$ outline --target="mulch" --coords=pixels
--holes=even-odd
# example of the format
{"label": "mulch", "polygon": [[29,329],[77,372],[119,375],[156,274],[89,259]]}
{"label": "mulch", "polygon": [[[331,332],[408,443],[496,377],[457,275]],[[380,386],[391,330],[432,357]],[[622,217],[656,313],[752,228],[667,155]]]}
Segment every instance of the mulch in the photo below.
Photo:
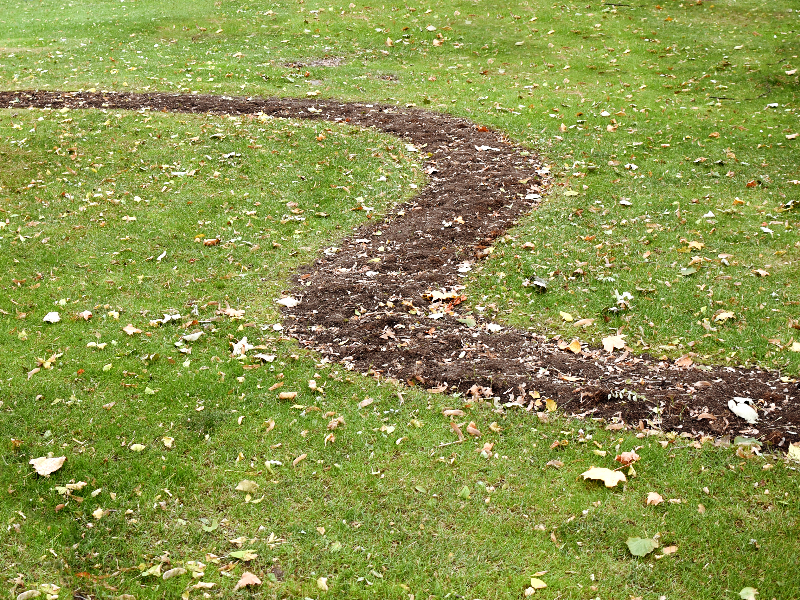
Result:
{"label": "mulch", "polygon": [[[238,98],[197,95],[23,91],[0,92],[0,106],[12,108],[38,107],[103,108],[225,114],[265,114],[278,117],[333,121],[374,128],[400,137],[419,151],[430,182],[416,197],[396,207],[381,221],[369,222],[297,273],[294,288],[286,292],[301,302],[284,313],[284,329],[304,346],[357,372],[419,386],[434,393],[460,393],[468,398],[545,414],[548,397],[564,412],[648,431],[661,430],[692,437],[748,436],[782,449],[800,439],[800,387],[794,379],[773,371],[727,366],[684,366],[621,349],[614,352],[583,346],[577,354],[562,347],[566,344],[533,331],[502,326],[461,309],[463,278],[520,216],[532,210],[547,190],[550,178],[539,157],[512,143],[504,135],[463,119],[413,108],[311,99],[275,98]],[[753,426],[731,412],[727,403],[734,397],[752,398],[760,418]]]}

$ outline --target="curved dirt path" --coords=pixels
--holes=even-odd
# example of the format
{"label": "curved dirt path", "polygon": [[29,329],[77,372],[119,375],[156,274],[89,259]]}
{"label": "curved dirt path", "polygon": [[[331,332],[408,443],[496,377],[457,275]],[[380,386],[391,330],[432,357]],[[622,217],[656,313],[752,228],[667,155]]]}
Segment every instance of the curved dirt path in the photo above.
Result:
{"label": "curved dirt path", "polygon": [[[578,415],[620,420],[639,429],[662,429],[693,436],[748,435],[784,448],[800,439],[800,388],[776,372],[730,367],[685,367],[619,351],[614,355],[584,346],[578,354],[559,348],[559,342],[529,331],[502,327],[459,311],[462,276],[521,215],[531,210],[548,182],[538,158],[493,132],[462,119],[420,110],[378,105],[301,99],[237,98],[194,95],[20,91],[0,93],[0,107],[103,108],[227,114],[263,113],[277,117],[338,121],[378,129],[405,139],[420,151],[430,182],[414,199],[395,208],[384,221],[366,223],[336,249],[329,249],[312,264],[301,269],[291,294],[301,302],[285,312],[285,329],[303,345],[356,371],[394,379],[434,391],[461,392],[478,400],[517,404],[531,411],[544,411],[543,400],[551,397],[562,410]],[[759,410],[760,421],[753,427],[729,411],[728,401],[736,396],[753,398]],[[430,295],[437,290],[443,298]]]}

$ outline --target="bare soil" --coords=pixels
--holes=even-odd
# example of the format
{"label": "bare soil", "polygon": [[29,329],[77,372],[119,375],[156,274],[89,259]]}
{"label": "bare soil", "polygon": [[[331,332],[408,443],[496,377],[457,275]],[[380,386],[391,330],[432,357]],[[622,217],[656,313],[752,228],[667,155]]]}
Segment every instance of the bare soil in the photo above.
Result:
{"label": "bare soil", "polygon": [[[300,344],[349,369],[442,393],[460,392],[466,396],[543,413],[546,397],[555,401],[561,411],[648,430],[658,429],[695,437],[749,436],[783,449],[800,438],[800,388],[796,381],[777,372],[725,366],[683,366],[621,349],[613,354],[585,346],[576,354],[537,332],[503,327],[460,309],[463,274],[486,255],[494,242],[525,213],[534,209],[549,183],[539,158],[497,133],[463,119],[421,110],[381,105],[292,98],[237,98],[197,95],[18,91],[0,93],[0,106],[12,108],[40,107],[105,108],[227,114],[262,113],[279,117],[346,122],[391,133],[419,150],[430,182],[413,200],[394,208],[384,220],[365,224],[341,243],[339,251],[328,251],[297,273],[294,288],[286,291],[301,302],[284,313],[285,328]],[[730,411],[728,401],[736,397],[752,398],[760,419],[753,426]]]}

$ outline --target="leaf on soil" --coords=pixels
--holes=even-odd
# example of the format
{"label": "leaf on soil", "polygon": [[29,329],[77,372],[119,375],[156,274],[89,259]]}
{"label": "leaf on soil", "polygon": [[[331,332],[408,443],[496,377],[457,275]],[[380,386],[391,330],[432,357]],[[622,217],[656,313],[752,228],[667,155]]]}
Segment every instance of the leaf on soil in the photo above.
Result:
{"label": "leaf on soil", "polygon": [[46,314],[42,321],[53,324],[58,322],[61,320],[59,312],[54,311]]}
{"label": "leaf on soil", "polygon": [[658,543],[654,539],[634,537],[631,537],[627,539],[626,543],[632,555],[642,557],[654,551],[658,547]]}
{"label": "leaf on soil", "polygon": [[756,410],[750,406],[752,399],[739,397],[735,397],[731,400],[729,400],[728,405],[729,409],[735,414],[750,424],[755,424],[758,420],[758,414]]}
{"label": "leaf on soil", "polygon": [[759,593],[757,589],[750,587],[744,587],[739,593],[741,600],[756,600],[755,596]]}
{"label": "leaf on soil", "polygon": [[60,469],[63,465],[67,457],[63,456],[61,457],[41,457],[29,460],[29,462],[37,473],[42,476],[47,477],[52,473]]}
{"label": "leaf on soil", "polygon": [[579,354],[581,351],[581,344],[579,340],[578,339],[574,339],[567,347],[566,345],[566,349],[569,350],[575,354]]}
{"label": "leaf on soil", "polygon": [[276,300],[276,304],[277,303],[286,307],[291,308],[297,306],[301,301],[289,296]]}
{"label": "leaf on soil", "polygon": [[128,324],[121,330],[130,336],[141,333],[143,331],[130,324]]}
{"label": "leaf on soil", "polygon": [[553,400],[549,398],[548,397],[545,401],[546,407],[548,412],[553,412],[558,409],[557,408],[557,403]]}
{"label": "leaf on soil", "polygon": [[612,353],[616,349],[621,349],[625,347],[624,335],[612,335],[614,336],[609,336],[602,339],[603,347],[607,352]]}
{"label": "leaf on soil", "polygon": [[255,493],[260,486],[255,482],[251,480],[243,480],[238,483],[235,489],[238,491],[243,491],[247,493]]}
{"label": "leaf on soil", "polygon": [[793,461],[800,462],[800,442],[797,442],[790,445],[788,449],[787,458]]}
{"label": "leaf on soil", "polygon": [[615,487],[618,483],[628,481],[623,473],[605,468],[592,467],[587,471],[582,474],[584,480],[589,479],[604,481],[606,487],[610,488]]}
{"label": "leaf on soil", "polygon": [[646,505],[657,505],[663,503],[664,499],[661,495],[655,492],[649,492],[646,501]]}
{"label": "leaf on soil", "polygon": [[675,365],[679,367],[690,367],[693,363],[692,357],[688,355],[684,355],[675,361]]}
{"label": "leaf on soil", "polygon": [[234,588],[234,591],[244,588],[248,586],[258,586],[262,583],[260,579],[255,575],[251,573],[246,571],[242,575],[240,579]]}

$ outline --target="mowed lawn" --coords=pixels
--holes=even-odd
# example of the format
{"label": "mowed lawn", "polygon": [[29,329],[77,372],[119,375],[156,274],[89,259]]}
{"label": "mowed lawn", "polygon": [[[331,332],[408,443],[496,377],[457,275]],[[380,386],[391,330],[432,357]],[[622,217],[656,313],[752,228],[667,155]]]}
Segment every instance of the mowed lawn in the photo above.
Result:
{"label": "mowed lawn", "polygon": [[[288,287],[292,270],[425,185],[420,160],[397,138],[335,124],[254,117],[103,111],[2,109],[0,115],[0,322],[3,334],[0,397],[0,511],[6,528],[0,546],[3,580],[8,597],[520,598],[797,598],[798,463],[746,441],[729,445],[605,428],[606,422],[510,410],[379,381],[323,361],[284,336],[276,301]],[[0,85],[3,89],[102,90],[325,98],[415,106],[471,118],[544,155],[555,182],[541,206],[503,238],[467,288],[469,303],[509,323],[596,344],[619,332],[634,351],[710,364],[746,364],[779,369],[793,386],[800,365],[798,79],[800,13],[791,2],[726,1],[648,5],[506,3],[354,4],[176,2],[163,6],[127,1],[5,2],[0,13]],[[635,450],[640,456],[615,488],[580,476],[591,467],[620,468],[615,456]],[[39,475],[29,461],[51,457],[57,467],[49,476]],[[481,431],[460,444],[449,423]],[[538,276],[549,281],[547,294],[535,294],[528,283]]]}

